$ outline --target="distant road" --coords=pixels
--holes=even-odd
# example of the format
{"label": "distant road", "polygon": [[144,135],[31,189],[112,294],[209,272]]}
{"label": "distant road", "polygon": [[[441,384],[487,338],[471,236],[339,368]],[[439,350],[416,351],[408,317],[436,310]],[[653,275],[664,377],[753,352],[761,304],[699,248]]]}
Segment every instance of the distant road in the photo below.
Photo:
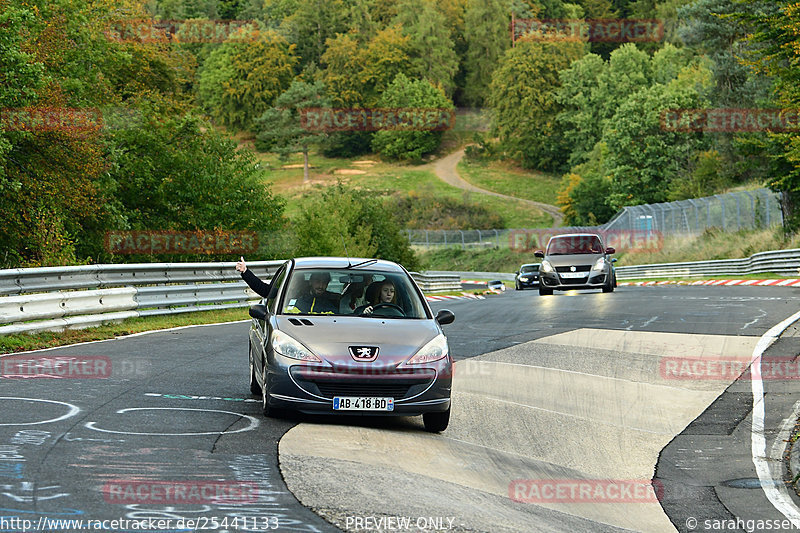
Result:
{"label": "distant road", "polygon": [[515,197],[491,191],[478,187],[468,182],[459,176],[457,169],[457,165],[464,155],[464,150],[463,148],[431,163],[435,174],[443,181],[454,186],[468,191],[495,196],[501,198],[515,200],[529,205],[547,213],[553,218],[553,227],[561,226],[563,222],[563,215],[557,207],[549,204],[534,201]]}

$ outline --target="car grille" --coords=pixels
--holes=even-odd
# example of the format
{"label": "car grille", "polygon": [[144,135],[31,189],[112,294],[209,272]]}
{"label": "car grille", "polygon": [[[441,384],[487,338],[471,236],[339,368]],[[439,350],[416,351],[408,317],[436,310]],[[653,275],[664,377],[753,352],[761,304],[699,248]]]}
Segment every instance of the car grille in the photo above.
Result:
{"label": "car grille", "polygon": [[587,278],[583,277],[585,278],[562,278],[561,280],[561,284],[564,285],[579,285],[586,284],[587,280]]}
{"label": "car grille", "polygon": [[318,381],[315,383],[323,396],[327,398],[332,398],[335,396],[359,396],[382,397],[392,397],[396,399],[400,399],[406,397],[410,388],[409,384],[386,384],[364,383],[349,383],[349,384]]}
{"label": "car grille", "polygon": [[[587,272],[591,270],[591,265],[578,265],[574,267],[576,272]],[[569,266],[560,266],[555,268],[557,272],[571,272],[573,267]]]}

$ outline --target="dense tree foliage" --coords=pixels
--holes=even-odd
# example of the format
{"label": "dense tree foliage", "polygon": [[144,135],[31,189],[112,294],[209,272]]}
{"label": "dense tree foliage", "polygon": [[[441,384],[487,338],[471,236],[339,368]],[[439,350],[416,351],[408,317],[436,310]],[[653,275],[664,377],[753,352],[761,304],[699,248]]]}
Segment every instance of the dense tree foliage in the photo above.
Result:
{"label": "dense tree foliage", "polygon": [[468,0],[464,17],[464,34],[467,45],[465,60],[466,77],[464,90],[466,103],[473,106],[482,106],[486,99],[494,70],[503,54],[510,44],[508,34],[509,18],[503,7],[503,2],[499,0]]}
{"label": "dense tree foliage", "polygon": [[295,45],[289,43],[276,32],[243,29],[221,45],[209,55],[198,76],[198,93],[205,108],[211,116],[222,124],[237,129],[252,129],[254,120],[270,107],[281,93],[291,84],[297,59],[294,54]]}
{"label": "dense tree foliage", "polygon": [[582,57],[585,51],[584,43],[575,41],[545,42],[524,39],[517,42],[515,48],[508,49],[493,74],[490,90],[489,102],[495,112],[496,119],[495,128],[503,147],[509,156],[520,161],[524,167],[548,170],[559,170],[564,166],[568,153],[563,134],[556,126],[556,115],[562,109],[555,96],[559,85],[558,71],[568,68],[573,61]]}
{"label": "dense tree foliage", "polygon": [[[785,219],[790,230],[800,229],[800,143],[797,131],[736,131],[665,127],[664,114],[679,109],[747,108],[796,109],[800,103],[800,6],[788,0],[401,0],[0,0],[0,254],[4,266],[43,265],[107,260],[101,240],[106,229],[276,229],[282,227],[282,203],[263,185],[266,176],[246,150],[237,150],[228,135],[255,136],[257,149],[286,153],[317,148],[328,156],[348,156],[373,150],[387,159],[416,160],[439,149],[441,131],[338,131],[323,135],[301,128],[299,110],[310,105],[352,108],[418,108],[489,107],[494,117],[491,131],[477,136],[484,157],[508,158],[523,166],[563,174],[559,202],[571,224],[603,223],[621,206],[715,194],[733,185],[766,183],[782,193]],[[665,21],[663,39],[632,43],[518,38],[511,44],[510,19],[637,18]],[[371,213],[369,222],[345,219],[337,230],[354,239],[369,229],[365,252],[404,257],[403,252],[383,250],[374,235],[388,235],[384,222],[411,224]],[[350,192],[340,189],[321,199],[345,213],[361,205]],[[188,38],[187,30],[204,23],[213,30],[200,39]],[[226,22],[250,21],[236,31]],[[183,28],[167,34],[170,20]],[[334,238],[326,249],[340,253]]]}

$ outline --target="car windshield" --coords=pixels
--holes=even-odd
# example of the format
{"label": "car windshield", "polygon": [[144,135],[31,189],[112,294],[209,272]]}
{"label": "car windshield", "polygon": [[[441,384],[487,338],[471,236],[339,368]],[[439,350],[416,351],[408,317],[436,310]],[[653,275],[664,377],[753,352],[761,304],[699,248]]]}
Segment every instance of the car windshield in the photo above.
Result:
{"label": "car windshield", "polygon": [[339,269],[299,269],[294,271],[286,284],[281,306],[281,314],[323,314],[337,316],[353,316],[406,319],[423,319],[428,318],[420,297],[412,282],[406,274],[365,270]]}
{"label": "car windshield", "polygon": [[536,265],[525,265],[521,267],[520,272],[523,273],[529,273],[536,272],[540,269],[538,264]]}
{"label": "car windshield", "polygon": [[563,255],[586,254],[599,254],[603,253],[602,243],[599,237],[595,235],[570,235],[572,236],[555,237],[550,240],[547,247],[546,255]]}

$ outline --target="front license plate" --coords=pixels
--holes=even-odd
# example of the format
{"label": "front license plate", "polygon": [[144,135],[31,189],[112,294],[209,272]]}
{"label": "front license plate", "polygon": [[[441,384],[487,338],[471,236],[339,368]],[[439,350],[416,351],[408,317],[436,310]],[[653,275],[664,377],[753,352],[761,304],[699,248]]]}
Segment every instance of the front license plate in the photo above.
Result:
{"label": "front license plate", "polygon": [[560,273],[559,275],[563,278],[571,278],[569,279],[578,278],[582,278],[587,276],[587,273],[583,272],[566,272],[564,273]]}
{"label": "front license plate", "polygon": [[333,410],[368,411],[394,411],[394,398],[390,397],[333,397]]}

